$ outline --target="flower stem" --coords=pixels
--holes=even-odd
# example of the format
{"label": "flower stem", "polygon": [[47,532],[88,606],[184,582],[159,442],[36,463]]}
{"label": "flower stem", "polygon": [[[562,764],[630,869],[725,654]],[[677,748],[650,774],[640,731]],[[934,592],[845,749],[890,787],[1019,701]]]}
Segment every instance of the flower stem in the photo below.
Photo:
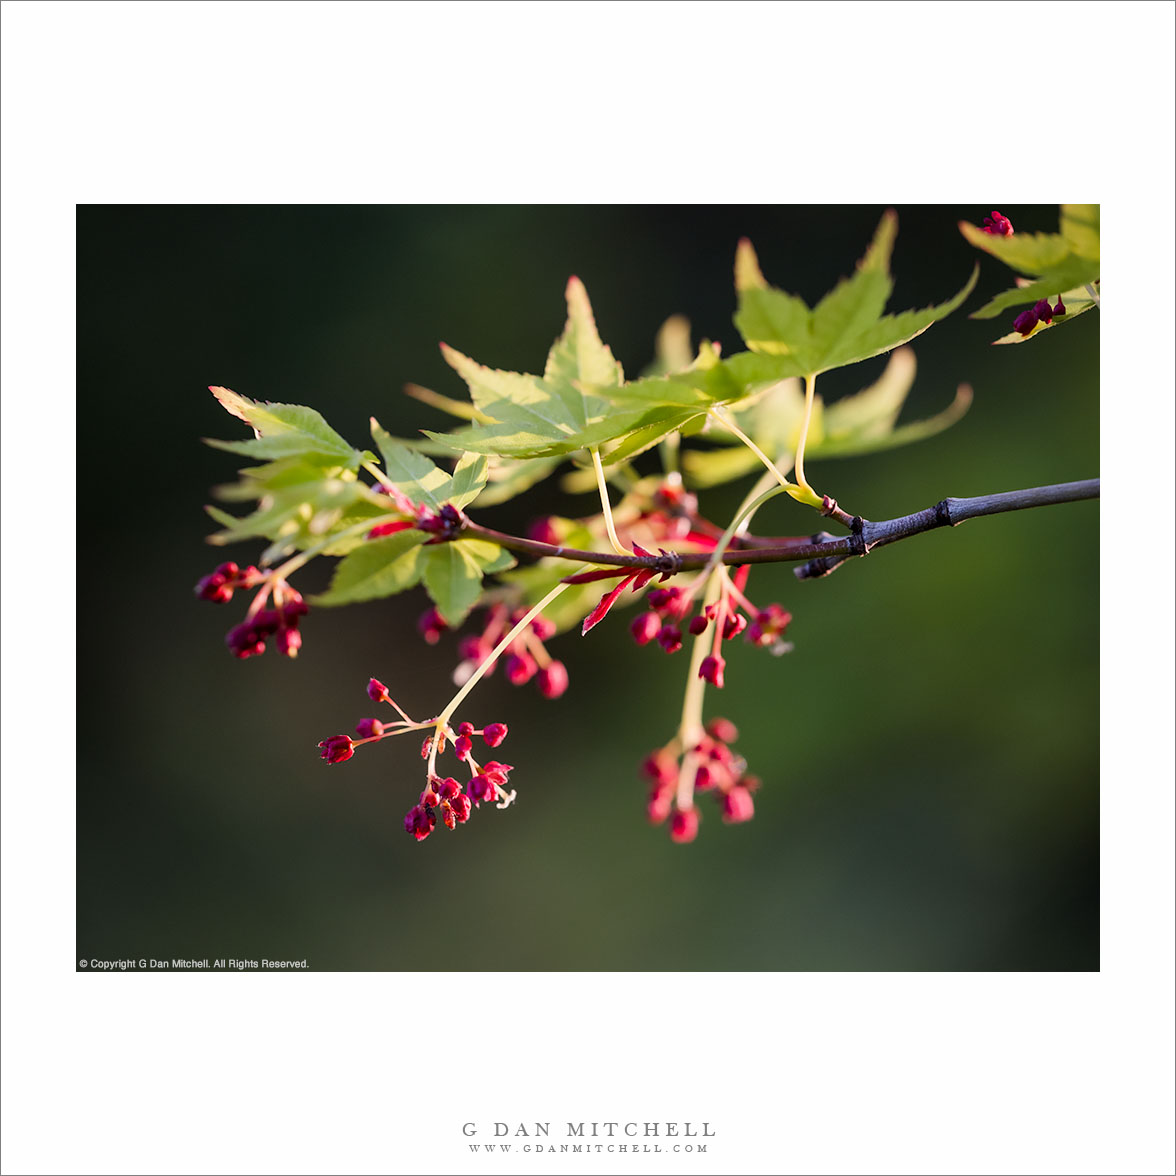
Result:
{"label": "flower stem", "polygon": [[371,462],[366,461],[362,463],[362,468],[376,479],[379,483],[387,488],[392,488],[393,484],[389,478],[376,466]]}
{"label": "flower stem", "polygon": [[620,543],[615,528],[603,467],[597,447],[591,447],[589,451],[592,457],[605,523],[609,540],[615,552],[622,555],[632,554]]}
{"label": "flower stem", "polygon": [[708,415],[721,427],[731,432],[743,442],[760,460],[779,483],[782,488],[791,492],[795,488],[767,455],[734,421],[730,414],[723,412],[716,408],[708,410]]}
{"label": "flower stem", "polygon": [[805,408],[794,460],[794,469],[799,489],[805,492],[804,501],[819,508],[822,504],[822,498],[814,491],[805,478],[803,462],[815,396],[815,385],[816,375],[805,375]]}
{"label": "flower stem", "polygon": [[702,572],[687,590],[686,603],[692,598],[700,585],[706,583],[720,564],[729,545],[737,533],[746,530],[759,507],[775,496],[787,491],[787,486],[772,486],[773,472],[764,473],[747,494],[727,528],[723,533]]}
{"label": "flower stem", "polygon": [[[678,742],[684,753],[677,787],[676,806],[680,811],[693,807],[693,795],[695,756],[692,750],[699,741],[703,730],[702,717],[706,683],[698,674],[708,651],[709,635],[705,632],[694,637],[678,735]],[[704,598],[704,607],[718,599],[720,587],[719,576],[710,576]]]}
{"label": "flower stem", "polygon": [[[437,734],[441,733],[461,703],[486,673],[488,668],[545,607],[570,586],[560,582],[514,626],[499,642],[490,654],[482,660],[478,667],[457,692],[434,722]],[[434,738],[428,766],[428,774],[430,778],[434,775],[438,741]]]}

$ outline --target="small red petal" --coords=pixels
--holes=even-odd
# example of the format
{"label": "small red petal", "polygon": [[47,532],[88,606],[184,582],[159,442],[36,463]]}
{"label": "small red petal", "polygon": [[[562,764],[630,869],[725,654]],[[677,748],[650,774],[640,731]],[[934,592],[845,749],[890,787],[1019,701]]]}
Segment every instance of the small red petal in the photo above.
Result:
{"label": "small red petal", "polygon": [[582,627],[582,635],[585,635],[606,616],[622,592],[636,577],[636,572],[625,577],[607,594],[600,601],[584,620]]}

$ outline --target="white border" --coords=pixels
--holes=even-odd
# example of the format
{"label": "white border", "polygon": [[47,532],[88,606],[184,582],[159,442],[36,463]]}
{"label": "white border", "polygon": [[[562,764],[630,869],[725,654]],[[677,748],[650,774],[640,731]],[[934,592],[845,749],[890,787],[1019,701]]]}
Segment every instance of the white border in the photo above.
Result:
{"label": "white border", "polygon": [[[462,1121],[580,1117],[708,1118],[722,1129],[723,1149],[705,1162],[648,1167],[650,1171],[1172,1171],[1172,444],[1173,7],[1155,4],[373,3],[11,3],[3,4],[3,862],[4,1171],[479,1171],[450,1146]],[[365,975],[211,985],[203,978],[81,978],[72,973],[73,860],[64,816],[72,782],[47,778],[40,749],[48,737],[62,757],[74,749],[59,720],[73,692],[72,635],[35,621],[72,615],[66,510],[53,522],[51,566],[24,537],[23,505],[52,502],[73,459],[73,205],[80,202],[573,201],[950,201],[981,189],[1002,200],[1101,199],[1106,226],[1109,306],[1102,316],[1104,366],[1103,755],[1103,973],[1096,975],[684,975],[684,994],[717,986],[746,995],[721,1017],[688,997],[680,1020],[652,1019],[644,995],[655,976],[496,976],[512,1004],[450,1026],[411,1011],[434,977]],[[531,1160],[536,1171],[639,1171],[607,1156],[590,1166]]]}

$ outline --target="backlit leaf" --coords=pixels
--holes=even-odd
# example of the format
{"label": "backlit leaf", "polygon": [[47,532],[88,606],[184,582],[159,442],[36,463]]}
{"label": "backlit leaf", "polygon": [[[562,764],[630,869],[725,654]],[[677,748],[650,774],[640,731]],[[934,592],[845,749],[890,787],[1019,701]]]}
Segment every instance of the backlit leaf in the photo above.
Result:
{"label": "backlit leaf", "polygon": [[422,548],[423,580],[430,597],[448,626],[455,629],[459,627],[481,595],[483,570],[477,559],[459,542],[448,542]]}
{"label": "backlit leaf", "polygon": [[366,457],[366,452],[357,450],[329,426],[319,412],[304,406],[253,401],[224,387],[213,386],[209,389],[227,411],[254,428],[254,440],[240,442],[208,440],[208,444],[220,449],[256,458],[273,459],[298,456],[325,459],[355,470]]}
{"label": "backlit leaf", "polygon": [[766,285],[750,243],[741,241],[736,257],[736,285],[740,301],[734,320],[752,352],[780,359],[774,378],[816,374],[878,355],[910,340],[959,306],[974,286],[977,271],[954,297],[938,305],[893,316],[882,316],[892,288],[888,265],[898,225],[893,212],[884,214],[871,244],[853,276],[842,281],[812,310],[799,298]]}
{"label": "backlit leaf", "polygon": [[431,537],[423,532],[411,529],[385,537],[365,541],[336,565],[329,589],[311,600],[317,606],[334,606],[387,597],[413,586],[420,580],[422,544]]}
{"label": "backlit leaf", "polygon": [[414,502],[423,503],[435,510],[439,510],[451,485],[451,477],[423,454],[398,442],[380,426],[374,416],[371,420],[372,435],[380,451],[387,479]]}

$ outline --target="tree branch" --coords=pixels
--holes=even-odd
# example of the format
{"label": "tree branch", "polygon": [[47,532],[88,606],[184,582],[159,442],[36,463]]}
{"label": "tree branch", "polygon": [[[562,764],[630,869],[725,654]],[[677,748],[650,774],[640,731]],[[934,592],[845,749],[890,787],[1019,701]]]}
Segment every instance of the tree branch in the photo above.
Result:
{"label": "tree branch", "polygon": [[[860,531],[865,550],[857,554],[866,554],[878,547],[944,526],[956,526],[968,520],[982,516],[1100,497],[1100,479],[1086,480],[969,498],[947,498],[925,510],[895,519],[878,522],[854,519],[854,529]],[[817,578],[828,574],[843,563],[850,556],[831,552],[793,570],[798,579]]]}
{"label": "tree branch", "polygon": [[[947,498],[927,509],[894,519],[874,522],[857,517],[850,519],[851,535],[839,539],[821,532],[810,540],[797,540],[780,544],[728,550],[721,561],[729,565],[806,561],[793,572],[800,579],[823,577],[850,558],[865,555],[879,547],[944,526],[955,526],[976,517],[1100,497],[1100,479],[1080,481],[970,498]],[[627,570],[647,568],[666,575],[703,568],[710,559],[709,553],[682,553],[662,550],[656,555],[623,555],[613,552],[596,552],[558,546],[506,534],[478,524],[466,517],[461,533],[492,541],[510,550],[543,558],[558,558],[620,569],[618,575]]]}

